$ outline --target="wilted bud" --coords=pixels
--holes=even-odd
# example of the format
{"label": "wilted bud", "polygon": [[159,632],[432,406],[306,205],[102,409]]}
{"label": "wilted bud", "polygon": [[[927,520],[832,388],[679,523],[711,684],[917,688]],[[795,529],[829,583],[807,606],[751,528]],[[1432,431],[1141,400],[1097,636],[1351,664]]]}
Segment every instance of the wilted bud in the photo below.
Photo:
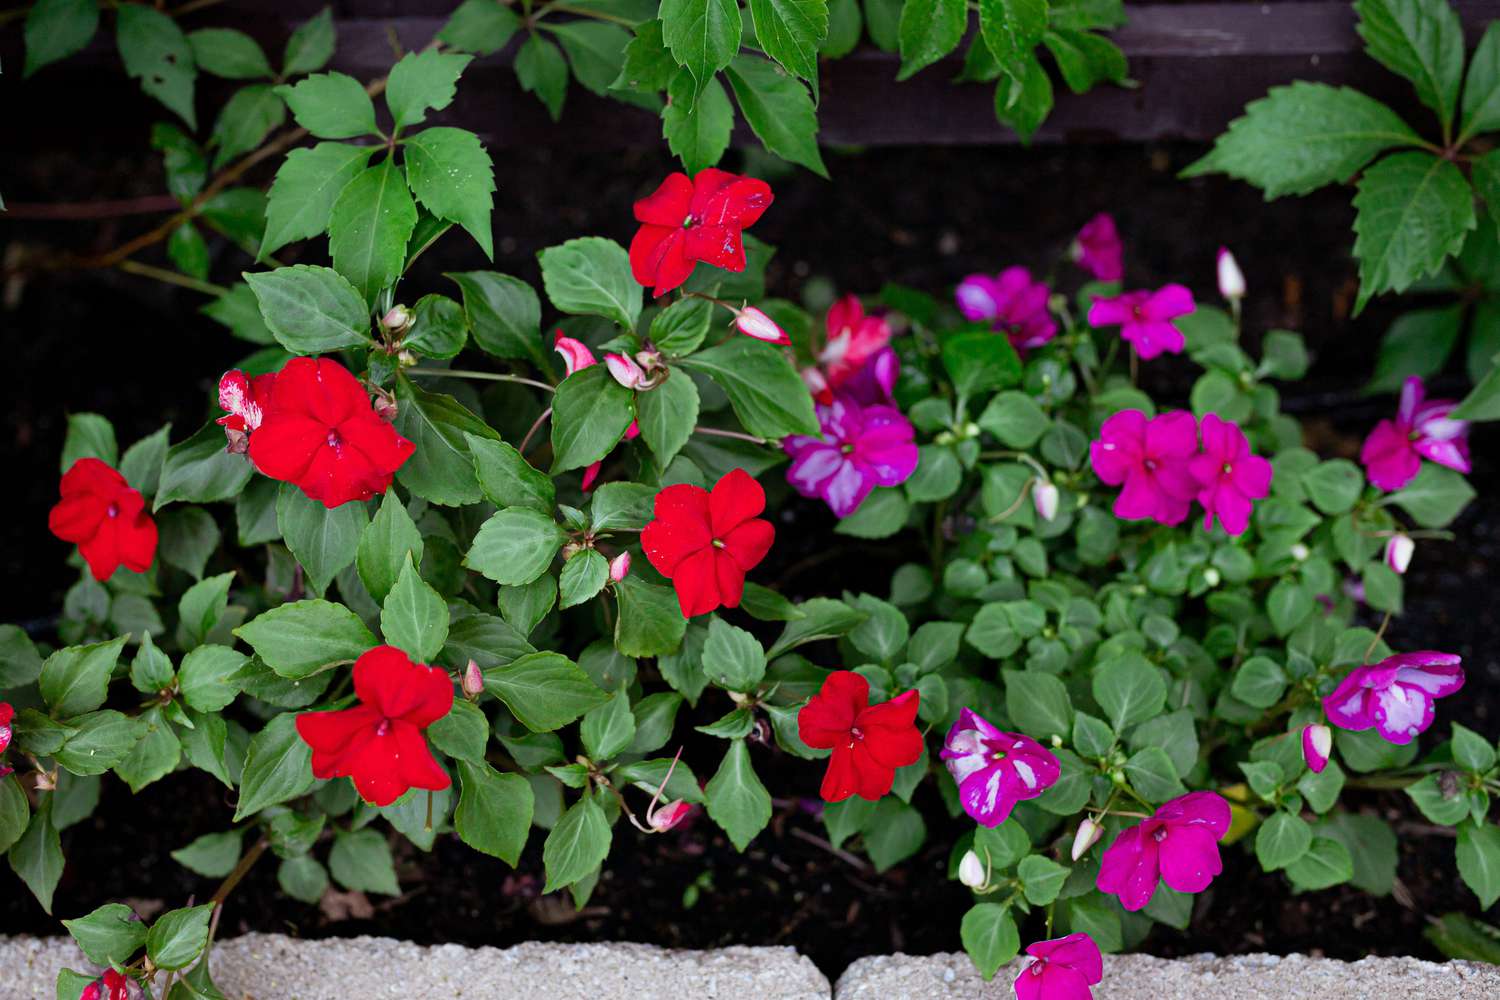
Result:
{"label": "wilted bud", "polygon": [[651,829],[656,832],[665,832],[672,829],[684,820],[691,811],[691,805],[685,801],[678,800],[664,804],[648,812],[647,821]]}
{"label": "wilted bud", "polygon": [[227,443],[226,451],[231,454],[240,455],[248,453],[249,435],[247,431],[226,426],[225,433]]}
{"label": "wilted bud", "polygon": [[1092,818],[1086,817],[1080,824],[1074,838],[1071,850],[1071,859],[1076,862],[1094,846],[1101,838],[1104,832],[1103,827]]}
{"label": "wilted bud", "polygon": [[381,318],[381,324],[383,328],[392,333],[398,333],[405,330],[412,322],[412,316],[403,305],[395,305]]}
{"label": "wilted bud", "polygon": [[1039,480],[1033,489],[1032,498],[1035,510],[1038,516],[1044,520],[1050,522],[1055,519],[1058,511],[1060,496],[1058,488],[1051,482],[1047,480]]}
{"label": "wilted bud", "polygon": [[1321,773],[1327,765],[1332,750],[1332,733],[1328,726],[1320,724],[1306,726],[1302,732],[1302,748],[1305,761],[1310,770],[1316,773]]}
{"label": "wilted bud", "polygon": [[1289,553],[1295,561],[1300,562],[1306,561],[1310,555],[1310,551],[1306,545],[1299,542],[1292,545],[1289,549]]}
{"label": "wilted bud", "polygon": [[393,422],[399,414],[398,404],[394,397],[380,393],[374,398],[373,408],[376,415],[386,422]]}
{"label": "wilted bud", "polygon": [[483,674],[477,662],[471,658],[467,663],[463,672],[461,684],[464,695],[472,700],[484,692],[484,679]]}
{"label": "wilted bud", "polygon": [[609,578],[616,583],[623,581],[629,573],[631,565],[631,557],[629,551],[623,551],[609,562]]}
{"label": "wilted bud", "polygon": [[1415,544],[1411,537],[1403,533],[1397,533],[1388,540],[1385,550],[1384,557],[1386,565],[1398,575],[1406,572],[1414,553]]}
{"label": "wilted bud", "polygon": [[964,855],[960,862],[958,869],[958,878],[961,883],[972,889],[980,889],[986,885],[987,877],[984,864],[975,851],[969,850]]}
{"label": "wilted bud", "polygon": [[54,791],[56,787],[56,771],[51,772],[39,771],[36,775],[34,787],[36,791],[41,792]]}
{"label": "wilted bud", "polygon": [[1218,287],[1222,297],[1230,301],[1237,301],[1246,295],[1246,284],[1244,276],[1231,252],[1225,247],[1220,246],[1216,258]]}
{"label": "wilted bud", "polygon": [[605,362],[610,373],[617,383],[629,389],[640,389],[648,385],[648,379],[644,371],[635,359],[625,355],[616,353],[606,353]]}
{"label": "wilted bud", "polygon": [[735,325],[740,332],[755,339],[774,344],[785,345],[790,343],[789,337],[767,314],[755,307],[746,306],[735,311]]}
{"label": "wilted bud", "polygon": [[399,351],[396,357],[399,364],[403,367],[408,367],[415,366],[418,361],[416,354],[409,350],[404,349]]}

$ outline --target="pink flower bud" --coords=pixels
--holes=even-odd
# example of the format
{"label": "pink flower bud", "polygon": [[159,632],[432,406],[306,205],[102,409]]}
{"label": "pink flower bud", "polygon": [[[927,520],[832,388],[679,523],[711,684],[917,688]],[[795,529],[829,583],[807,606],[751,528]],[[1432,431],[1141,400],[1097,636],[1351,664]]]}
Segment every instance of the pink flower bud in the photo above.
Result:
{"label": "pink flower bud", "polygon": [[643,369],[634,359],[622,354],[608,353],[605,356],[605,363],[612,377],[621,385],[629,389],[640,389],[647,385],[648,379]]}
{"label": "pink flower bud", "polygon": [[35,790],[39,792],[52,791],[56,790],[56,771],[51,772],[37,772],[35,779]]}
{"label": "pink flower bud", "polygon": [[484,676],[477,662],[471,658],[467,663],[463,673],[461,685],[464,695],[472,700],[484,692]]}
{"label": "pink flower bud", "polygon": [[748,306],[735,311],[735,324],[740,332],[755,339],[774,344],[783,345],[791,344],[789,337],[767,314],[755,307]]}
{"label": "pink flower bud", "polygon": [[609,564],[609,578],[616,583],[623,581],[629,573],[631,565],[631,557],[629,551],[621,551]]}
{"label": "pink flower bud", "polygon": [[1237,301],[1246,295],[1246,284],[1244,276],[1231,252],[1225,247],[1220,246],[1216,257],[1218,287],[1222,297],[1230,301]]}
{"label": "pink flower bud", "polygon": [[1384,559],[1387,566],[1397,574],[1404,574],[1407,569],[1414,554],[1415,544],[1411,537],[1403,533],[1398,533],[1390,537],[1385,548]]}
{"label": "pink flower bud", "polygon": [[1306,726],[1302,732],[1302,745],[1304,758],[1310,770],[1316,773],[1321,773],[1327,765],[1332,749],[1332,733],[1328,726],[1320,724]]}
{"label": "pink flower bud", "polygon": [[563,335],[562,330],[557,330],[554,339],[554,349],[563,359],[567,376],[595,364],[596,360],[589,348],[579,340]]}
{"label": "pink flower bud", "polygon": [[1058,488],[1052,482],[1045,480],[1039,480],[1033,489],[1032,498],[1035,510],[1038,516],[1044,520],[1050,522],[1054,520],[1058,511],[1060,496]]}
{"label": "pink flower bud", "polygon": [[1086,817],[1080,824],[1074,838],[1071,850],[1071,859],[1076,862],[1088,852],[1101,838],[1104,831],[1102,826],[1091,818]]}
{"label": "pink flower bud", "polygon": [[978,889],[984,886],[987,881],[984,864],[974,850],[969,850],[964,855],[960,862],[958,869],[958,879],[964,885],[972,889]]}
{"label": "pink flower bud", "polygon": [[395,305],[381,318],[381,325],[387,330],[393,332],[400,332],[410,325],[412,321],[412,316],[402,305]]}
{"label": "pink flower bud", "polygon": [[661,805],[648,813],[647,820],[652,830],[656,832],[667,832],[682,822],[691,811],[692,807],[688,802],[679,800]]}

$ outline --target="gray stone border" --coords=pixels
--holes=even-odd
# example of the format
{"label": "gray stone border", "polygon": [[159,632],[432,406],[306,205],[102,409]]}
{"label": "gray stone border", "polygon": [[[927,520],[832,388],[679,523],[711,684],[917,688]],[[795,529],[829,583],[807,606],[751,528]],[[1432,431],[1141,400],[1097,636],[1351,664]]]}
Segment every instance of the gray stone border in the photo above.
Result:
{"label": "gray stone border", "polygon": [[[217,943],[213,953],[214,977],[228,1000],[585,1000],[1009,1000],[1018,963],[985,984],[964,954],[878,956],[857,961],[839,978],[836,990],[810,960],[789,947],[734,947],[710,951],[671,950],[640,944],[523,944],[509,948],[425,947],[385,938],[302,940],[274,934],[253,934]],[[1095,1000],[1493,1000],[1500,997],[1500,967],[1468,962],[1433,963],[1409,958],[1370,958],[1353,963],[1296,955],[1198,956],[1177,961],[1129,954],[1105,957],[1105,979],[1095,990]],[[0,997],[4,1000],[54,1000],[57,970],[91,968],[69,938],[0,937]]]}

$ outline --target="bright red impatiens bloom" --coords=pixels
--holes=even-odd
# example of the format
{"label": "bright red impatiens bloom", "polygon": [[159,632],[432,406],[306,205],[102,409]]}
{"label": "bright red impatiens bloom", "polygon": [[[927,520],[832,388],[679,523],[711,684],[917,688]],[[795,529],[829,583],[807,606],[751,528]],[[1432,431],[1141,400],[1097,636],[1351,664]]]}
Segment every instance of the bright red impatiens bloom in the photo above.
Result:
{"label": "bright red impatiens bloom", "polygon": [[259,427],[252,432],[248,455],[258,470],[270,478],[296,484],[308,497],[332,508],[353,500],[364,500],[385,492],[395,471],[413,454],[416,447],[376,413],[364,388],[347,369],[332,359],[291,358],[275,378]]}
{"label": "bright red impatiens bloom", "polygon": [[673,583],[683,615],[690,618],[723,607],[738,607],[743,590],[745,574],[763,559],[775,538],[772,523],[759,517],[765,507],[765,492],[758,482],[742,469],[733,469],[718,481],[711,492],[689,484],[670,485],[655,496],[654,517],[641,534],[642,548],[653,567]]}
{"label": "bright red impatiens bloom", "polygon": [[820,792],[826,802],[838,802],[855,795],[874,802],[891,790],[896,768],[914,764],[923,754],[923,738],[914,724],[919,705],[919,693],[912,689],[884,703],[869,706],[869,682],[861,675],[851,671],[835,671],[828,676],[822,687],[798,713],[799,737],[810,747],[833,750]]}
{"label": "bright red impatiens bloom", "polygon": [[657,298],[685,283],[699,260],[733,272],[741,272],[747,266],[741,231],[758,220],[774,198],[767,183],[709,167],[690,180],[684,173],[671,173],[656,191],[635,203],[634,216],[642,225],[630,245],[629,257],[636,282],[653,288]]}
{"label": "bright red impatiens bloom", "polygon": [[311,768],[316,778],[352,777],[360,796],[375,806],[387,806],[411,788],[443,790],[452,783],[432,754],[421,731],[449,713],[454,700],[453,683],[443,669],[415,664],[398,648],[381,645],[361,655],[353,667],[354,688],[361,704],[345,710],[303,713],[296,718],[297,733],[312,749]]}
{"label": "bright red impatiens bloom", "polygon": [[49,528],[59,539],[77,544],[96,581],[106,580],[122,565],[135,572],[145,572],[152,564],[158,541],[157,527],[147,512],[142,494],[129,486],[124,476],[99,459],[88,457],[77,460],[60,479],[61,500],[49,511]]}
{"label": "bright red impatiens bloom", "polygon": [[112,969],[105,971],[101,977],[85,987],[79,996],[79,1000],[136,1000],[144,994],[139,985],[127,975]]}

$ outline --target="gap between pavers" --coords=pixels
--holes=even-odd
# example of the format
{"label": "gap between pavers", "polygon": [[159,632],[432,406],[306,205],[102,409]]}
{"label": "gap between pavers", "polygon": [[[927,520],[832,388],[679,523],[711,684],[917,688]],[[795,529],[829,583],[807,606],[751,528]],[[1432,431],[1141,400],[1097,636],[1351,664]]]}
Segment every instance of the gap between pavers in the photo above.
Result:
{"label": "gap between pavers", "polygon": [[[1500,1000],[1500,966],[1458,961],[1435,963],[1409,958],[1367,958],[1354,963],[1296,955],[1284,957],[1256,954],[1226,957],[1207,955],[1168,960],[1145,955],[1104,956],[1104,979],[1093,991],[1095,1000]],[[1013,981],[1021,968],[1017,962],[986,984],[962,953],[919,957],[899,955],[859,959],[839,978],[834,1000],[1014,1000]]]}

